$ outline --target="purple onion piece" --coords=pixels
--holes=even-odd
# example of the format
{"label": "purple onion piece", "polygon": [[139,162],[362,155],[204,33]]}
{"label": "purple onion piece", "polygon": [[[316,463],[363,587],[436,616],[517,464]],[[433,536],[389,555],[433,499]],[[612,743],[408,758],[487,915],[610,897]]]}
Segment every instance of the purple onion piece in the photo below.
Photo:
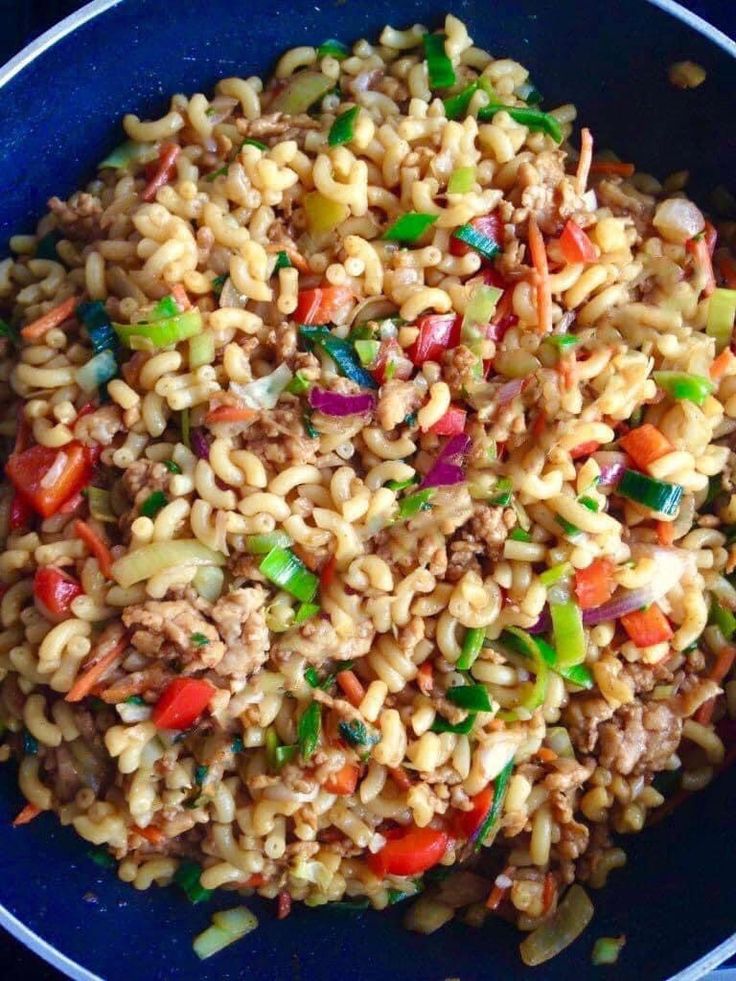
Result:
{"label": "purple onion piece", "polygon": [[520,378],[505,383],[498,391],[496,398],[498,405],[505,405],[509,403],[522,392],[526,379]]}
{"label": "purple onion piece", "polygon": [[[603,622],[620,619],[621,617],[650,605],[655,599],[656,594],[652,586],[624,592],[598,607],[584,610],[582,614],[584,626],[594,626]],[[536,635],[548,632],[552,625],[549,609],[545,608],[538,620],[533,626],[526,629],[529,634]]]}
{"label": "purple onion piece", "polygon": [[628,459],[624,453],[615,451],[601,451],[593,454],[593,459],[598,463],[601,472],[599,482],[599,487],[614,487],[619,481],[628,464]]}
{"label": "purple onion piece", "polygon": [[190,434],[190,442],[192,450],[196,456],[200,459],[208,460],[210,450],[208,437],[202,428],[193,428]]}
{"label": "purple onion piece", "polygon": [[346,394],[333,392],[314,387],[309,390],[308,400],[311,407],[328,415],[340,417],[363,413],[372,411],[375,406],[376,398],[373,393]]}
{"label": "purple onion piece", "polygon": [[465,481],[464,462],[472,441],[467,434],[457,434],[449,439],[440,452],[434,463],[420,484],[419,489],[432,487],[453,485]]}

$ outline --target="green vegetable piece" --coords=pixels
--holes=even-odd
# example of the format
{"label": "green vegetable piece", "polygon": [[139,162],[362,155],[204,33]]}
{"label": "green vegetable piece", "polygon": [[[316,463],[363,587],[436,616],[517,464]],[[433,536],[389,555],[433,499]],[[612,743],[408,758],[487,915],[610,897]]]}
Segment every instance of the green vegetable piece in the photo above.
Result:
{"label": "green vegetable piece", "polygon": [[535,106],[542,102],[542,95],[533,83],[528,79],[516,88],[515,94],[530,106]]}
{"label": "green vegetable piece", "polygon": [[305,681],[313,688],[319,688],[320,686],[319,676],[316,670],[313,666],[308,666],[304,672]]}
{"label": "green vegetable piece", "polygon": [[433,34],[427,33],[422,38],[427,65],[430,88],[435,89],[448,88],[455,84],[456,76],[452,63],[446,52],[445,46],[446,34]]}
{"label": "green vegetable piece", "polygon": [[616,963],[626,941],[625,935],[618,937],[603,937],[596,939],[593,949],[591,957],[592,964],[596,966],[612,965]]}
{"label": "green vegetable piece", "polygon": [[317,49],[317,56],[319,60],[325,57],[331,57],[339,61],[345,60],[350,54],[349,48],[344,44],[338,40],[334,39],[329,39],[322,42]]}
{"label": "green vegetable piece", "polygon": [[321,608],[318,604],[310,603],[301,603],[297,609],[293,621],[294,625],[298,625],[313,617],[319,613]]}
{"label": "green vegetable piece", "polygon": [[357,747],[370,747],[378,743],[380,737],[375,733],[369,730],[363,722],[356,719],[348,721],[341,721],[338,725],[338,730],[340,734],[350,746]]}
{"label": "green vegetable piece", "polygon": [[683,489],[680,485],[664,482],[632,470],[625,470],[618,486],[617,491],[620,495],[644,506],[655,512],[668,516],[676,515],[683,493]]}
{"label": "green vegetable piece", "polygon": [[522,528],[517,526],[509,534],[508,538],[514,541],[527,543],[532,541],[532,538],[530,534]]}
{"label": "green vegetable piece", "polygon": [[211,283],[212,290],[215,295],[219,297],[222,291],[224,285],[227,279],[227,275],[222,274],[214,278]]}
{"label": "green vegetable piece", "polygon": [[150,494],[140,506],[140,511],[141,515],[152,519],[167,505],[168,500],[163,491],[157,490]]}
{"label": "green vegetable piece", "polygon": [[204,177],[205,181],[212,183],[219,177],[227,174],[229,166],[230,165],[226,164],[216,170],[211,172]]}
{"label": "green vegetable piece", "polygon": [[493,708],[488,692],[484,685],[480,684],[473,684],[448,688],[446,692],[446,696],[450,702],[462,708],[474,711],[491,712]]}
{"label": "green vegetable piece", "polygon": [[246,537],[245,542],[246,550],[253,555],[267,555],[274,547],[287,548],[293,544],[291,537],[285,532],[277,530],[269,533],[253,534]]}
{"label": "green vegetable piece", "polygon": [[420,512],[430,510],[431,506],[430,501],[436,490],[433,486],[409,495],[399,502],[398,516],[396,520],[399,521],[409,520],[414,517]]}
{"label": "green vegetable piece", "polygon": [[736,631],[736,617],[733,612],[725,607],[718,600],[713,599],[710,609],[709,616],[710,623],[716,625],[727,641],[731,639]]}
{"label": "green vegetable piece", "polygon": [[328,142],[329,146],[336,146],[350,142],[354,136],[354,129],[356,120],[360,110],[360,106],[354,106],[337,116],[330,129],[328,136]]}
{"label": "green vegetable piece", "polygon": [[3,319],[0,319],[0,337],[6,337],[12,344],[17,345],[20,343],[20,336],[17,330]]}
{"label": "green vegetable piece", "polygon": [[56,248],[57,244],[64,236],[58,229],[53,229],[37,241],[35,255],[36,259],[44,259],[59,262],[61,261]]}
{"label": "green vegetable piece", "polygon": [[305,393],[310,389],[311,383],[298,371],[297,371],[287,386],[286,391],[297,396]]}
{"label": "green vegetable piece", "polygon": [[364,366],[368,366],[375,363],[380,349],[380,342],[376,340],[361,340],[359,339],[354,341],[354,346],[360,362]]}
{"label": "green vegetable piece", "polygon": [[138,706],[142,706],[146,704],[142,696],[138,695],[131,695],[125,699],[125,704],[133,705]]}
{"label": "green vegetable piece", "polygon": [[300,755],[304,761],[308,761],[317,749],[321,731],[321,708],[318,702],[313,701],[302,714],[297,724],[297,737]]}
{"label": "green vegetable piece", "polygon": [[203,329],[202,313],[195,307],[182,313],[148,323],[126,324],[112,324],[121,343],[133,349],[161,348],[176,344],[200,333]]}
{"label": "green vegetable piece", "polygon": [[590,496],[584,495],[579,498],[579,503],[592,512],[598,512],[600,508],[599,502]]}
{"label": "green vegetable piece", "polygon": [[430,728],[432,732],[439,733],[447,732],[451,733],[467,735],[472,730],[476,717],[475,713],[470,713],[466,719],[456,724],[452,724],[440,716],[436,717]]}
{"label": "green vegetable piece", "polygon": [[166,467],[167,471],[173,474],[181,474],[182,472],[181,468],[175,461],[171,460],[164,460],[164,466]]}
{"label": "green vegetable piece", "polygon": [[728,346],[732,337],[736,312],[736,289],[716,288],[711,295],[708,301],[708,307],[706,323],[706,334],[714,338],[716,343],[716,350],[720,351]]}
{"label": "green vegetable piece", "polygon": [[483,122],[492,120],[496,113],[500,111],[506,111],[511,118],[533,131],[543,132],[551,137],[557,144],[561,143],[563,137],[560,124],[555,117],[536,108],[530,107],[516,107],[499,104],[492,104],[482,108],[478,112],[478,120]]}
{"label": "green vegetable piece", "polygon": [[466,671],[470,669],[479,655],[484,643],[486,632],[485,628],[468,628],[465,633],[462,644],[460,657],[456,663],[457,670]]}
{"label": "green vegetable piece", "polygon": [[561,515],[556,515],[555,519],[562,529],[566,536],[574,538],[580,536],[582,533],[580,529]]}
{"label": "green vegetable piece", "polygon": [[457,93],[448,97],[443,100],[444,104],[446,118],[450,120],[458,120],[465,116],[467,112],[473,96],[479,87],[479,81],[474,81]]}
{"label": "green vegetable piece", "polygon": [[150,315],[150,320],[155,322],[164,319],[174,317],[182,312],[177,302],[172,295],[169,294],[160,299],[154,307]]}
{"label": "green vegetable piece", "polygon": [[293,760],[296,755],[298,748],[296,745],[283,745],[277,747],[274,755],[275,769],[280,770],[285,765]]}
{"label": "green vegetable piece", "polygon": [[386,231],[382,236],[384,240],[411,244],[415,242],[437,221],[438,215],[415,212],[409,212],[400,216]]}
{"label": "green vegetable piece", "polygon": [[549,606],[558,664],[565,666],[576,665],[584,662],[586,654],[586,643],[581,608],[574,602],[570,600],[564,603],[550,603]]}
{"label": "green vegetable piece", "polygon": [[580,342],[580,338],[569,334],[552,334],[545,337],[545,342],[553,345],[561,351],[565,351],[575,346]]}
{"label": "green vegetable piece", "polygon": [[419,479],[417,475],[414,476],[402,481],[392,480],[387,481],[384,486],[394,491],[398,492],[406,489],[418,483]]}
{"label": "green vegetable piece", "polygon": [[205,888],[201,885],[200,880],[202,869],[198,863],[188,859],[183,859],[174,874],[174,881],[184,891],[191,903],[196,904],[210,899],[214,891]]}
{"label": "green vegetable piece", "polygon": [[203,647],[207,646],[210,642],[209,638],[200,632],[196,632],[190,635],[190,641],[197,647]]}
{"label": "green vegetable piece", "polygon": [[654,371],[653,376],[659,387],[674,399],[690,401],[699,406],[703,404],[708,396],[715,390],[715,385],[711,380],[703,376],[671,371]]}
{"label": "green vegetable piece", "polygon": [[267,151],[269,147],[265,143],[256,139],[250,138],[246,138],[243,142],[242,146],[248,145],[253,146],[262,151]]}
{"label": "green vegetable piece", "polygon": [[[482,256],[487,259],[492,259],[501,252],[501,246],[491,238],[479,231],[471,224],[465,224],[456,229],[453,233],[453,237],[463,242],[472,248]],[[496,289],[496,302],[500,296],[502,291]]]}
{"label": "green vegetable piece", "polygon": [[512,499],[512,482],[510,478],[502,477],[497,480],[493,490],[494,492],[490,499],[490,503],[497,506],[506,506],[510,504]]}
{"label": "green vegetable piece", "polygon": [[573,570],[570,562],[563,562],[549,568],[540,574],[539,579],[542,584],[547,588],[572,575]]}
{"label": "green vegetable piece", "polygon": [[284,113],[288,115],[298,115],[306,112],[318,101],[334,88],[335,84],[334,80],[311,68],[297,72],[289,78],[284,87],[273,100],[270,107],[270,111]]}
{"label": "green vegetable piece", "polygon": [[264,576],[277,586],[304,603],[310,603],[316,594],[319,580],[291,550],[276,545],[263,560],[259,567]]}
{"label": "green vegetable piece", "polygon": [[447,189],[448,193],[456,193],[465,194],[472,191],[476,180],[476,170],[475,166],[465,166],[457,168],[452,172],[448,181]]}
{"label": "green vegetable piece", "polygon": [[277,254],[276,261],[274,267],[274,273],[285,268],[291,268],[293,265],[286,251],[281,250]]}
{"label": "green vegetable piece", "polygon": [[191,450],[190,437],[190,417],[189,408],[181,410],[180,419],[180,425],[182,442],[187,448]]}
{"label": "green vegetable piece", "polygon": [[301,325],[299,329],[300,335],[307,343],[319,346],[334,362],[340,373],[351,380],[364,387],[374,389],[378,388],[378,384],[371,374],[359,363],[354,347],[349,341],[334,336],[326,326]]}
{"label": "green vegetable piece", "polygon": [[495,828],[501,813],[510,777],[513,770],[513,758],[502,769],[495,780],[493,800],[489,811],[480,828],[476,838],[474,850],[478,852],[483,845],[487,842],[491,833]]}
{"label": "green vegetable piece", "polygon": [[38,752],[39,746],[38,742],[27,729],[24,729],[22,738],[23,742],[23,751],[25,755],[36,756]]}
{"label": "green vegetable piece", "polygon": [[115,868],[117,864],[114,858],[102,847],[91,849],[87,852],[88,857],[99,866],[103,868],[111,869]]}

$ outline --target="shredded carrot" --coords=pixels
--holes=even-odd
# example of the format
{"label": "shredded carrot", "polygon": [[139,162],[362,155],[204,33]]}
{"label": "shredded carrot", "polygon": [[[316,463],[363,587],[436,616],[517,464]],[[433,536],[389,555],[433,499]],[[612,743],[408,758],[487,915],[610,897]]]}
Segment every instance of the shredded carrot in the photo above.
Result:
{"label": "shredded carrot", "polygon": [[572,390],[575,386],[577,375],[577,362],[574,355],[571,357],[562,357],[559,361],[557,367],[562,383],[564,389],[568,391]]}
{"label": "shredded carrot", "polygon": [[191,309],[192,305],[185,289],[182,284],[176,284],[171,289],[171,295],[174,299],[182,311]]}
{"label": "shredded carrot", "polygon": [[432,692],[434,684],[433,666],[431,661],[427,660],[422,663],[417,674],[417,684],[421,692],[427,696]]}
{"label": "shredded carrot", "polygon": [[590,173],[594,173],[608,175],[616,175],[624,177],[631,177],[635,172],[635,166],[631,163],[616,161],[600,160],[591,162]]}
{"label": "shredded carrot", "polygon": [[714,360],[710,367],[709,373],[712,380],[719,381],[731,368],[736,360],[736,358],[730,348],[725,348]]}
{"label": "shredded carrot", "polygon": [[73,315],[79,301],[76,296],[70,296],[64,301],[21,329],[21,334],[24,339],[31,341],[40,340],[49,330],[58,326]]}
{"label": "shredded carrot", "polygon": [[31,803],[27,803],[14,819],[12,823],[13,828],[28,824],[36,818],[43,810],[36,805]]}
{"label": "shredded carrot", "polygon": [[323,786],[328,793],[339,795],[348,795],[354,793],[360,773],[360,768],[356,763],[347,762],[340,770],[329,774],[323,784]]}
{"label": "shredded carrot", "polygon": [[529,220],[528,240],[532,260],[536,274],[536,287],[538,323],[537,330],[541,333],[550,333],[552,326],[552,308],[547,255],[544,241],[536,219],[532,216]]}
{"label": "shredded carrot", "polygon": [[162,844],[166,839],[165,835],[160,829],[153,826],[149,826],[145,828],[141,828],[140,826],[134,825],[132,831],[142,837],[150,843],[154,845]]}
{"label": "shredded carrot", "polygon": [[96,662],[83,669],[76,679],[72,687],[65,697],[66,702],[79,702],[87,696],[97,683],[120,659],[127,645],[126,637],[121,637],[112,649]]}
{"label": "shredded carrot", "polygon": [[84,521],[76,519],[73,526],[75,535],[82,540],[97,559],[101,571],[106,578],[111,579],[113,559],[111,552],[108,546],[96,531]]}
{"label": "shredded carrot", "polygon": [[548,747],[543,746],[537,751],[536,755],[541,762],[551,762],[557,759],[558,755],[555,751]]}
{"label": "shredded carrot", "polygon": [[154,200],[158,189],[166,184],[171,178],[178,157],[182,148],[176,144],[167,143],[162,145],[159,155],[159,160],[157,170],[142,192],[141,197],[143,201],[150,202]]}
{"label": "shredded carrot", "polygon": [[248,422],[255,418],[258,414],[256,410],[240,405],[221,405],[209,411],[205,417],[205,423],[209,424],[243,422]]}
{"label": "shredded carrot", "polygon": [[670,521],[658,521],[656,525],[657,533],[657,541],[665,548],[669,548],[674,544],[675,538],[675,525]]}
{"label": "shredded carrot", "polygon": [[[486,902],[486,907],[493,911],[497,910],[510,888],[510,886],[498,886],[494,881],[494,885]],[[502,874],[509,879],[515,871],[515,867],[509,866],[504,869]]]}
{"label": "shredded carrot", "polygon": [[552,873],[548,872],[545,877],[544,882],[542,902],[543,900],[543,910],[546,914],[550,909],[554,901],[556,890],[556,881]]}
{"label": "shredded carrot", "polygon": [[591,440],[582,443],[570,450],[571,459],[578,459],[584,456],[588,456],[598,450],[600,446],[599,442]]}
{"label": "shredded carrot", "polygon": [[716,283],[711,256],[706,236],[704,234],[699,237],[688,242],[686,248],[693,257],[693,262],[696,269],[702,278],[702,294],[706,297],[710,296],[716,287]]}
{"label": "shredded carrot", "polygon": [[[719,654],[709,675],[709,679],[719,684],[723,680],[731,669],[736,659],[736,646],[728,646]],[[700,707],[695,715],[695,720],[702,725],[706,725],[710,723],[715,706],[716,699],[714,698],[706,702]]]}
{"label": "shredded carrot", "polygon": [[292,264],[299,272],[306,273],[310,273],[310,267],[308,262],[298,251],[293,245],[277,242],[273,243],[269,243],[266,247],[267,252],[272,253],[285,252]]}
{"label": "shredded carrot", "polygon": [[407,791],[411,788],[412,784],[411,780],[405,769],[401,767],[389,768],[388,772],[390,777],[401,791]]}
{"label": "shredded carrot", "polygon": [[531,430],[532,435],[537,439],[541,438],[545,431],[547,422],[547,418],[544,411],[540,410],[537,414],[532,425]]}
{"label": "shredded carrot", "polygon": [[337,673],[336,677],[336,681],[348,700],[353,706],[358,707],[365,696],[365,689],[360,681],[352,670],[345,670]]}
{"label": "shredded carrot", "polygon": [[593,144],[593,137],[588,128],[583,128],[581,132],[581,146],[580,153],[576,175],[576,189],[580,195],[585,193],[592,162]]}

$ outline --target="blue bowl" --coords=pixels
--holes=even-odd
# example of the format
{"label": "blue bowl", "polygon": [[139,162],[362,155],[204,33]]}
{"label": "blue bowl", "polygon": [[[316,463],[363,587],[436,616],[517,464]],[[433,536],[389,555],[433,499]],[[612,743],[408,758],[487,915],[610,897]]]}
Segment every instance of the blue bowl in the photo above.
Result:
{"label": "blue bowl", "polygon": [[[465,20],[478,44],[524,62],[543,89],[548,103],[574,100],[598,142],[657,175],[688,167],[693,194],[706,204],[712,188],[733,178],[736,161],[733,97],[736,87],[736,44],[669,0],[582,3],[578,0],[463,0],[452,5],[448,0],[271,0],[263,5],[191,0],[96,0],[29,47],[0,72],[0,238],[31,228],[50,194],[72,192],[120,137],[117,119],[128,109],[144,116],[162,111],[169,92],[207,90],[219,77],[267,72],[282,48],[332,37],[374,37],[384,24],[439,23],[448,7]],[[22,802],[7,766],[0,776],[0,923],[61,970],[76,978],[217,979],[378,979],[438,981],[532,977],[518,959],[518,933],[496,919],[478,931],[453,923],[429,938],[402,931],[400,908],[386,914],[297,909],[287,922],[276,922],[268,905],[252,903],[262,922],[257,932],[202,965],[191,952],[191,938],[208,924],[213,909],[233,906],[233,896],[220,895],[211,906],[192,907],[177,891],[154,889],[139,894],[88,859],[86,845],[48,813],[20,831],[9,825]],[[549,979],[591,976],[590,953],[595,936],[626,934],[627,943],[616,971],[617,978],[697,978],[736,951],[736,863],[732,816],[736,811],[736,770],[684,804],[669,820],[626,842],[630,862],[595,899],[596,916],[585,936],[533,976]],[[708,81],[695,91],[676,91],[667,81],[667,66],[686,57],[705,66]]]}

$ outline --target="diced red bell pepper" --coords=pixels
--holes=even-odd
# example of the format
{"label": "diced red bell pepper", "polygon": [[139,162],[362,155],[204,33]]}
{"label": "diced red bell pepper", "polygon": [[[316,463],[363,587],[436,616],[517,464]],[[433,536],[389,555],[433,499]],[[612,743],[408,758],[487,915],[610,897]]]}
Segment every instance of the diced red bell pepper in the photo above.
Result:
{"label": "diced red bell pepper", "polygon": [[472,809],[468,811],[453,810],[451,820],[451,828],[454,835],[459,838],[470,839],[481,826],[487,815],[492,805],[494,797],[494,787],[490,784],[471,799]]}
{"label": "diced red bell pepper", "polygon": [[214,688],[208,681],[192,678],[176,678],[169,683],[152,710],[152,718],[157,728],[168,730],[181,730],[189,728],[207,707],[214,693]]}
{"label": "diced red bell pepper", "polygon": [[[478,232],[484,235],[496,243],[501,245],[501,237],[503,224],[500,217],[497,212],[493,212],[487,215],[477,217],[471,220],[469,224]],[[451,235],[449,243],[449,250],[452,255],[457,256],[463,256],[474,250],[468,244]]]}
{"label": "diced red bell pepper", "polygon": [[323,590],[327,590],[334,579],[336,568],[336,558],[333,554],[325,563],[320,573],[320,585]]}
{"label": "diced red bell pepper", "polygon": [[416,326],[419,330],[419,335],[407,352],[412,362],[417,366],[429,361],[439,362],[446,350],[456,347],[460,340],[461,324],[461,318],[455,314],[428,314],[420,317],[416,322]]}
{"label": "diced red bell pepper", "polygon": [[616,566],[611,560],[604,558],[599,558],[586,568],[577,570],[575,574],[575,592],[581,609],[591,609],[599,607],[610,599],[617,585],[613,578],[613,572]]}
{"label": "diced red bell pepper", "polygon": [[404,876],[421,874],[442,860],[449,842],[449,835],[445,832],[429,827],[420,828],[413,826],[398,837],[390,839],[378,853],[368,855],[367,862],[373,873],[382,878],[388,875]]}
{"label": "diced red bell pepper", "polygon": [[597,250],[585,231],[578,226],[573,220],[569,219],[566,223],[560,238],[560,247],[567,262],[571,264],[595,262],[598,257]]}
{"label": "diced red bell pepper", "polygon": [[348,762],[338,771],[329,774],[323,785],[324,789],[329,793],[345,796],[352,794],[355,790],[360,772],[360,768],[357,764]]}
{"label": "diced red bell pepper", "polygon": [[672,627],[657,604],[653,603],[644,610],[638,610],[621,617],[621,622],[629,637],[637,647],[649,647],[670,639],[673,635]]}
{"label": "diced red bell pepper", "polygon": [[572,459],[578,459],[590,455],[598,450],[600,446],[599,442],[591,440],[580,444],[570,450],[570,455]]}
{"label": "diced red bell pepper", "polygon": [[412,363],[405,355],[403,350],[394,337],[381,342],[378,355],[374,366],[371,370],[371,373],[378,383],[382,385],[387,381],[393,379],[407,380],[412,376],[414,367]]}
{"label": "diced red bell pepper", "polygon": [[673,446],[664,434],[652,424],[646,423],[641,426],[631,430],[619,439],[619,445],[633,460],[637,467],[644,470],[652,463],[673,450]]}
{"label": "diced red bell pepper", "polygon": [[354,297],[351,288],[344,286],[326,286],[300,291],[298,295],[298,302],[293,317],[298,323],[309,325],[321,325],[340,322],[344,319],[341,315],[348,313],[354,301]]}
{"label": "diced red bell pepper", "polygon": [[465,409],[452,404],[445,414],[435,423],[429,428],[429,432],[443,436],[450,436],[460,434],[464,432],[467,414]]}
{"label": "diced red bell pepper", "polygon": [[28,527],[32,518],[35,513],[30,505],[17,491],[13,496],[10,507],[9,522],[10,531]]}
{"label": "diced red bell pepper", "polygon": [[56,567],[50,566],[38,568],[34,577],[34,597],[36,605],[44,616],[53,622],[58,622],[71,616],[71,603],[75,598],[83,593],[82,587],[75,579]]}
{"label": "diced red bell pepper", "polygon": [[49,517],[58,512],[64,504],[88,484],[92,471],[91,450],[76,440],[57,449],[38,445],[34,445],[21,453],[11,455],[6,466],[6,474],[19,494],[43,517]]}

